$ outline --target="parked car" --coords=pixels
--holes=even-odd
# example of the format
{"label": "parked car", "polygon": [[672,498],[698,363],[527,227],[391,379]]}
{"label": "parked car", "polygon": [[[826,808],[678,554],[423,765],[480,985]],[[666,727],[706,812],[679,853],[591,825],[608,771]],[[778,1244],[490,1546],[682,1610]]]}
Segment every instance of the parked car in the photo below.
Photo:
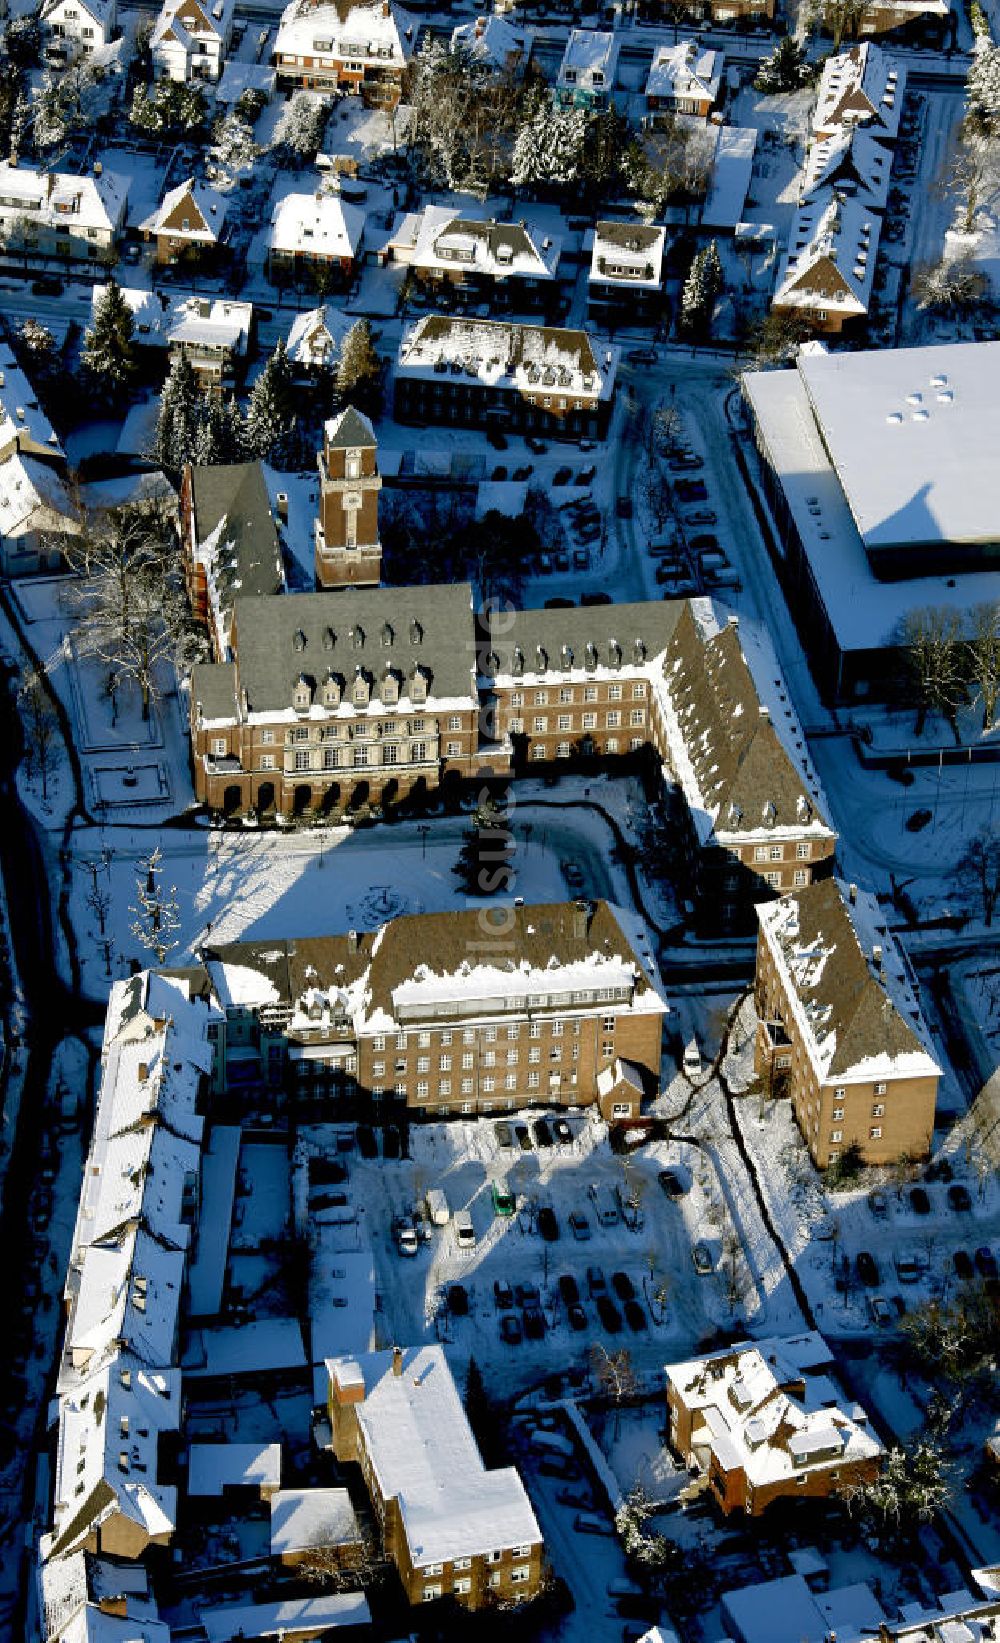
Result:
{"label": "parked car", "polygon": [[634,1285],[626,1272],[619,1270],[612,1274],[611,1282],[615,1293],[621,1300],[626,1301],[635,1297]]}
{"label": "parked car", "polygon": [[607,1294],[601,1294],[596,1297],[595,1304],[601,1323],[608,1333],[615,1334],[620,1332],[622,1325],[621,1315],[617,1307]]}
{"label": "parked car", "polygon": [[955,1272],[960,1281],[967,1282],[972,1281],[974,1274],[974,1268],[973,1261],[965,1250],[959,1249],[954,1252],[952,1259]]}
{"label": "parked car", "polygon": [[416,1229],[412,1220],[409,1216],[398,1216],[393,1223],[393,1237],[400,1255],[411,1257],[416,1255],[418,1251],[418,1241]]}
{"label": "parked car", "polygon": [[880,1273],[878,1264],[874,1256],[870,1252],[862,1251],[856,1257],[856,1269],[859,1280],[867,1287],[876,1288],[880,1280]]}
{"label": "parked car", "polygon": [[521,1321],[516,1314],[510,1313],[502,1316],[500,1320],[500,1333],[501,1339],[505,1344],[512,1345],[519,1344],[524,1336]]}
{"label": "parked car", "polygon": [[579,1241],[588,1241],[591,1236],[591,1230],[589,1220],[583,1212],[575,1211],[569,1215],[569,1224],[573,1237]]}
{"label": "parked car", "polygon": [[573,1332],[581,1332],[588,1328],[587,1315],[582,1305],[578,1303],[572,1303],[567,1308],[567,1320]]}
{"label": "parked car", "polygon": [[540,1293],[538,1287],[531,1283],[520,1283],[515,1285],[514,1293],[517,1306],[521,1308],[540,1307]]}
{"label": "parked car", "polygon": [[462,1284],[453,1284],[448,1291],[448,1308],[454,1316],[467,1316],[469,1311],[469,1301],[467,1289]]}
{"label": "parked car", "polygon": [[711,534],[703,533],[690,538],[689,548],[700,555],[708,553],[717,553],[721,551],[717,537]]}
{"label": "parked car", "polygon": [[562,466],[556,470],[553,479],[553,484],[557,486],[564,486],[569,482],[572,477],[572,469],[567,466]]}
{"label": "parked car", "polygon": [[868,1206],[873,1216],[880,1219],[887,1218],[889,1211],[888,1199],[884,1191],[872,1190],[867,1197]]}
{"label": "parked car", "polygon": [[487,431],[487,438],[492,447],[498,450],[505,450],[509,447],[507,439],[503,433],[497,429],[490,427]]}
{"label": "parked car", "polygon": [[548,448],[545,442],[537,436],[528,436],[525,441],[529,449],[536,454],[544,454]]}
{"label": "parked car", "polygon": [[631,498],[625,495],[621,495],[616,498],[616,513],[619,518],[628,519],[633,516],[633,506]]}
{"label": "parked car", "polygon": [[893,1309],[884,1296],[876,1294],[867,1297],[867,1306],[870,1319],[877,1327],[884,1328],[889,1327],[894,1320]]}
{"label": "parked car", "polygon": [[573,1521],[573,1527],[577,1532],[591,1535],[604,1536],[610,1536],[614,1535],[614,1529],[609,1521],[590,1513],[581,1512],[576,1515]]}
{"label": "parked car", "polygon": [[579,1299],[579,1288],[576,1278],[571,1274],[566,1273],[561,1275],[558,1281],[559,1291],[563,1301],[567,1306],[577,1303]]}
{"label": "parked car", "polygon": [[581,594],[580,602],[581,606],[588,606],[609,605],[613,603],[611,595],[602,591]]}
{"label": "parked car", "polygon": [[685,1196],[689,1188],[675,1168],[665,1168],[658,1172],[657,1180],[662,1192],[670,1199],[675,1201]]}
{"label": "parked car", "polygon": [[494,1214],[501,1218],[510,1218],[516,1213],[516,1198],[505,1181],[494,1181],[491,1186],[491,1194]]}
{"label": "parked car", "polygon": [[966,1212],[971,1210],[972,1206],[971,1197],[966,1187],[960,1183],[954,1183],[948,1187],[947,1196],[950,1207],[957,1212]]}
{"label": "parked car", "polygon": [[567,1120],[563,1118],[556,1118],[553,1123],[553,1132],[556,1139],[561,1145],[568,1145],[572,1144],[572,1130]]}
{"label": "parked car", "polygon": [[976,1250],[974,1258],[976,1269],[983,1278],[989,1279],[998,1277],[998,1267],[996,1258],[989,1246],[982,1246]]}
{"label": "parked car", "polygon": [[658,356],[654,348],[634,348],[629,350],[626,356],[628,363],[636,365],[656,365]]}
{"label": "parked car", "polygon": [[510,1310],[514,1304],[512,1288],[508,1282],[496,1279],[493,1284],[494,1299],[497,1310],[502,1312]]}
{"label": "parked car", "polygon": [[[563,609],[574,608],[575,602],[573,599],[560,596],[555,596],[544,600],[544,609]],[[564,556],[556,555],[557,569],[568,568],[568,564],[564,567],[559,566],[559,559]]]}
{"label": "parked car", "polygon": [[708,1275],[714,1271],[714,1261],[709,1247],[702,1241],[697,1241],[692,1249],[692,1261],[696,1272],[700,1275]]}
{"label": "parked car", "polygon": [[930,1197],[925,1189],[921,1185],[916,1185],[911,1188],[909,1195],[911,1206],[916,1214],[924,1216],[930,1213],[931,1207]]}
{"label": "parked car", "polygon": [[525,1310],[523,1319],[524,1325],[524,1333],[529,1340],[540,1340],[544,1338],[546,1331],[546,1325],[544,1315],[539,1307],[532,1307]]}
{"label": "parked car", "polygon": [[712,509],[701,509],[684,515],[684,524],[698,526],[713,525],[717,523],[717,515]]}
{"label": "parked car", "polygon": [[626,1321],[632,1331],[637,1333],[645,1330],[647,1326],[646,1314],[640,1302],[633,1297],[625,1300],[623,1309]]}
{"label": "parked car", "polygon": [[531,1127],[536,1147],[544,1149],[552,1148],[552,1134],[549,1124],[545,1118],[536,1119]]}
{"label": "parked car", "polygon": [[522,1152],[531,1152],[533,1149],[530,1135],[526,1124],[520,1123],[515,1126],[515,1136],[519,1147]]}
{"label": "parked car", "polygon": [[557,1241],[559,1237],[559,1230],[558,1221],[554,1211],[551,1206],[545,1205],[539,1209],[537,1218],[538,1230],[543,1239],[548,1242]]}
{"label": "parked car", "polygon": [[503,1120],[496,1122],[494,1128],[498,1146],[505,1149],[510,1149],[513,1145],[513,1132],[510,1124]]}
{"label": "parked car", "polygon": [[592,1299],[607,1292],[607,1285],[601,1268],[594,1266],[588,1266],[587,1274],[588,1293]]}
{"label": "parked car", "polygon": [[918,808],[906,819],[905,824],[906,829],[912,832],[918,832],[924,829],[932,820],[932,811],[927,808]]}
{"label": "parked car", "polygon": [[705,501],[709,495],[704,480],[677,479],[672,483],[676,496],[683,502]]}

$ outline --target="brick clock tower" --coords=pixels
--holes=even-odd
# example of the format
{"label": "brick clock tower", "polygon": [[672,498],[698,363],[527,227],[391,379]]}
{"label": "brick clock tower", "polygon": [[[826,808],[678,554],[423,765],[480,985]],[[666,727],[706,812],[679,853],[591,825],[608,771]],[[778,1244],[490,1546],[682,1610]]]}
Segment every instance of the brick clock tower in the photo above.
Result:
{"label": "brick clock tower", "polygon": [[317,457],[321,484],[318,517],[315,528],[315,574],[318,588],[330,588],[378,586],[380,582],[381,548],[378,529],[378,494],[382,485],[377,466],[375,433],[368,418],[350,406],[325,423],[323,449]]}

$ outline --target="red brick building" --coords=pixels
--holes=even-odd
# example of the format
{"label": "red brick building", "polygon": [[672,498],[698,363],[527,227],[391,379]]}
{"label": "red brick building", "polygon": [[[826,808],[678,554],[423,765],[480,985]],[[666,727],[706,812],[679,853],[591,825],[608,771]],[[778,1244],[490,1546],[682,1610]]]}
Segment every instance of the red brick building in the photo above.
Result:
{"label": "red brick building", "polygon": [[323,448],[317,458],[320,477],[319,515],[315,529],[315,568],[317,585],[322,588],[377,587],[380,581],[381,559],[378,513],[381,479],[378,472],[376,437],[369,419],[349,406],[325,424]]}

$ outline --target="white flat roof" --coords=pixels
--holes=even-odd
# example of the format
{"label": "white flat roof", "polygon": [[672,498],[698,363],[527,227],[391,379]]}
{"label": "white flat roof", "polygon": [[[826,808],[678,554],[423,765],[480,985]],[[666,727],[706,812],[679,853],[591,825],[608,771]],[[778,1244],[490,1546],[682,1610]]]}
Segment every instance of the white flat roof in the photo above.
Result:
{"label": "white flat roof", "polygon": [[832,354],[808,353],[799,357],[798,368],[819,423],[822,435],[859,531],[867,547],[943,541],[970,543],[1000,539],[1000,468],[995,457],[1000,445],[1000,341]]}

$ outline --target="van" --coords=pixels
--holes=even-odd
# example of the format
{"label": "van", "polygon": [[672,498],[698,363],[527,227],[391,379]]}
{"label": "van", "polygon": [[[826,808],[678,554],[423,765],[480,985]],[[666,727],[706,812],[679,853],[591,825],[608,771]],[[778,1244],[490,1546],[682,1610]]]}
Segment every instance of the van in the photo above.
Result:
{"label": "van", "polygon": [[457,1245],[461,1248],[470,1248],[476,1245],[476,1234],[470,1213],[466,1210],[457,1210],[454,1215],[453,1220]]}
{"label": "van", "polygon": [[609,1227],[617,1225],[620,1219],[618,1204],[612,1189],[592,1182],[588,1190],[593,1203],[595,1212],[599,1225],[603,1227]]}
{"label": "van", "polygon": [[428,1218],[434,1226],[445,1226],[450,1221],[450,1209],[444,1192],[439,1189],[431,1189],[427,1192],[425,1201]]}

